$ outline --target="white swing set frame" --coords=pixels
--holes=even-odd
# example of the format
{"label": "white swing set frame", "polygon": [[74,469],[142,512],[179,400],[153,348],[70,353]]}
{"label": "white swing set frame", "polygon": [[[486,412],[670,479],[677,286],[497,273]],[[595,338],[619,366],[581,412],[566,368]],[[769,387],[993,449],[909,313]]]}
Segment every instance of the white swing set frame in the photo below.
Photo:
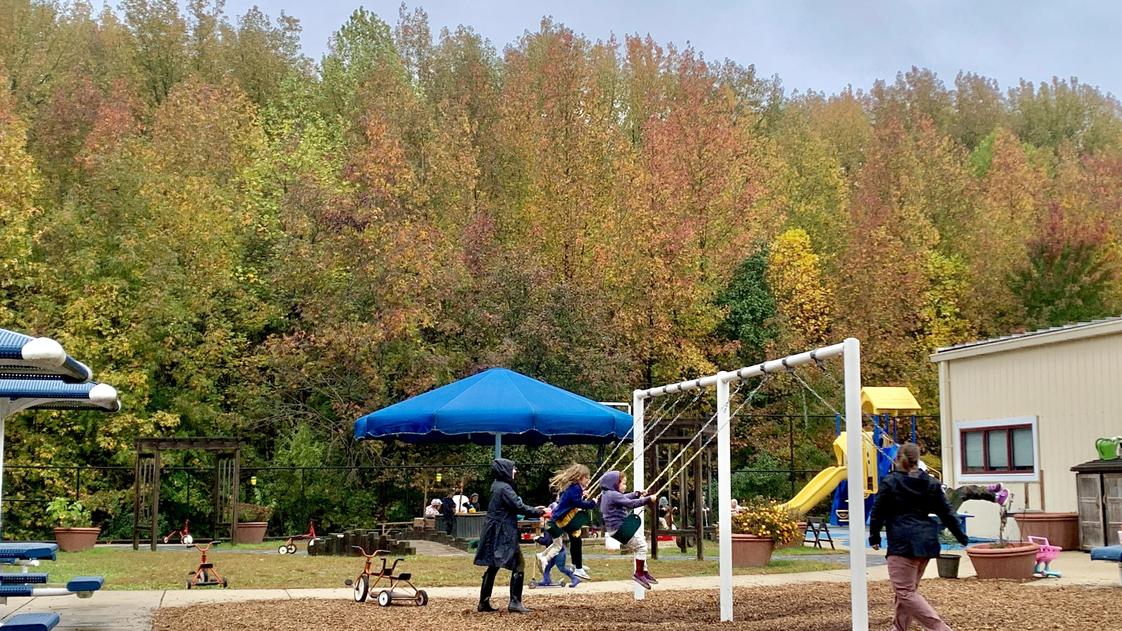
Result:
{"label": "white swing set frame", "polygon": [[[847,338],[843,342],[732,371],[724,371],[705,377],[633,392],[633,484],[636,489],[645,489],[644,445],[644,412],[647,399],[715,385],[717,402],[718,508],[720,593],[720,621],[733,621],[731,510],[731,471],[730,384],[755,377],[790,371],[799,366],[814,363],[839,356],[843,357],[849,506],[851,528],[849,557],[850,565],[852,630],[868,631],[867,575],[863,528],[865,521],[864,500],[863,439],[860,394],[860,342],[854,338]],[[645,599],[646,589],[637,585],[634,593],[637,600]],[[636,509],[637,514],[643,519],[643,509]]]}

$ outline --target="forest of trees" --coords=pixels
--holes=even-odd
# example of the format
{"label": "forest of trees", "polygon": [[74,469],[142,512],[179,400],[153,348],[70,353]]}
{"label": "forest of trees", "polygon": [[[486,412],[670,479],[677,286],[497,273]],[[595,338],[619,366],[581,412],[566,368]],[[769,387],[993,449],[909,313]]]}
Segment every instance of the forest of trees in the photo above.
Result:
{"label": "forest of trees", "polygon": [[[254,464],[366,464],[410,461],[413,449],[350,440],[352,421],[363,413],[498,364],[598,399],[627,400],[632,389],[707,373],[855,336],[862,341],[866,384],[911,386],[928,412],[938,411],[936,374],[927,356],[938,346],[1120,314],[1119,235],[1122,230],[1122,109],[1115,98],[1073,78],[1030,77],[1011,87],[965,70],[952,79],[913,67],[864,91],[795,94],[749,66],[631,34],[594,42],[549,19],[500,50],[466,26],[433,34],[423,10],[403,7],[392,24],[360,8],[338,29],[320,61],[301,53],[298,21],[258,11],[228,17],[220,1],[128,0],[99,12],[86,2],[0,1],[0,327],[54,337],[121,393],[123,412],[109,416],[68,412],[25,413],[7,422],[7,449],[11,463],[129,465],[137,436],[230,435],[246,438]],[[760,422],[738,430],[741,463],[771,452],[786,462],[786,429]],[[766,403],[775,412],[825,411],[786,383]],[[90,502],[117,518],[129,489],[105,488]],[[826,447],[833,423],[800,427],[800,445]],[[61,490],[67,482],[45,473],[42,484]]]}

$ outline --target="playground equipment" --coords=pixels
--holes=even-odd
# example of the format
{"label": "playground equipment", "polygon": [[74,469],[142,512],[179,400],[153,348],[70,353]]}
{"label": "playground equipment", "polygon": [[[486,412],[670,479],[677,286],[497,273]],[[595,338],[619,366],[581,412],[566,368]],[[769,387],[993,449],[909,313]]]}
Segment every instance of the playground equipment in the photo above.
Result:
{"label": "playground equipment", "polygon": [[[650,490],[645,475],[645,432],[652,432],[660,419],[653,419],[649,427],[645,421],[645,406],[649,400],[672,394],[714,386],[716,391],[716,412],[694,437],[703,445],[683,466],[688,466],[713,439],[717,441],[717,494],[720,572],[720,621],[725,622],[733,620],[732,582],[731,420],[742,407],[752,401],[755,391],[747,395],[734,412],[731,407],[730,385],[759,377],[760,383],[756,390],[773,374],[788,374],[801,382],[806,389],[822,400],[794,370],[800,366],[814,364],[822,368],[820,362],[841,356],[844,365],[842,389],[845,395],[846,449],[847,453],[860,453],[863,445],[860,392],[860,342],[854,338],[848,338],[844,342],[748,367],[644,390],[633,392],[632,467],[631,479],[635,488]],[[850,546],[852,630],[864,631],[868,630],[868,611],[866,553],[865,546]],[[865,477],[861,460],[853,458],[846,462],[851,517],[859,524],[865,521],[862,489]],[[666,473],[673,477],[674,459],[654,477],[656,481]],[[716,432],[705,441],[700,440],[715,420]],[[645,589],[636,585],[635,599],[645,599]]]}
{"label": "playground equipment", "polygon": [[1028,536],[1028,541],[1035,543],[1039,546],[1035,559],[1034,576],[1040,578],[1058,578],[1062,577],[1061,572],[1050,569],[1050,563],[1058,557],[1062,547],[1051,545],[1046,537]]}
{"label": "playground equipment", "polygon": [[[863,477],[864,516],[868,516],[881,478],[890,472],[898,449],[896,428],[889,434],[889,412],[897,414],[920,411],[920,405],[907,387],[862,387],[860,392],[862,415],[871,415],[874,430],[861,432],[863,447],[861,453]],[[850,516],[849,501],[850,495],[846,478],[848,436],[841,429],[840,413],[836,418],[837,437],[832,445],[837,465],[823,470],[783,506],[801,518],[833,492],[833,498],[830,514],[830,524],[839,526],[849,521]],[[911,418],[911,441],[916,442],[916,420],[913,414]]]}
{"label": "playground equipment", "polygon": [[191,572],[192,576],[186,580],[186,588],[220,585],[223,588],[227,588],[228,584],[227,578],[222,576],[216,569],[213,563],[207,560],[207,553],[211,547],[221,542],[213,541],[205,545],[199,544],[193,544],[193,546],[200,551],[201,555],[199,564],[196,570]]}
{"label": "playground equipment", "polygon": [[193,538],[189,530],[189,520],[185,520],[182,528],[173,530],[163,537],[163,543],[168,544],[173,537],[178,537],[180,542],[187,546],[191,546],[193,543]]}
{"label": "playground equipment", "polygon": [[315,530],[315,526],[314,521],[309,521],[309,531],[303,534],[293,535],[289,537],[284,544],[278,546],[278,552],[283,555],[286,554],[295,554],[297,548],[294,541],[313,540],[317,537]]}
{"label": "playground equipment", "polygon": [[[380,606],[387,607],[396,602],[410,603],[420,607],[428,604],[428,594],[423,590],[418,589],[411,583],[411,574],[403,572],[395,576],[394,571],[403,558],[396,558],[391,566],[387,567],[388,550],[376,550],[370,555],[361,546],[351,546],[365,558],[364,568],[356,579],[346,579],[345,585],[353,587],[353,597],[356,602],[365,602],[383,580],[388,581],[388,587],[377,592],[376,600]],[[373,558],[381,558],[382,564],[377,574],[372,572]],[[411,590],[412,595],[398,589],[402,582]]]}

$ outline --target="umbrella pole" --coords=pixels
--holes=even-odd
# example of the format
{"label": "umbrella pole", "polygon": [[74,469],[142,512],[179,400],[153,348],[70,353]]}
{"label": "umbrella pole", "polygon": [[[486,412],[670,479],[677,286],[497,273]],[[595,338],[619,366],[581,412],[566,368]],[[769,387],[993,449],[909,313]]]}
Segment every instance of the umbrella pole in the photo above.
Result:
{"label": "umbrella pole", "polygon": [[502,457],[502,439],[501,434],[495,434],[494,458],[498,459]]}

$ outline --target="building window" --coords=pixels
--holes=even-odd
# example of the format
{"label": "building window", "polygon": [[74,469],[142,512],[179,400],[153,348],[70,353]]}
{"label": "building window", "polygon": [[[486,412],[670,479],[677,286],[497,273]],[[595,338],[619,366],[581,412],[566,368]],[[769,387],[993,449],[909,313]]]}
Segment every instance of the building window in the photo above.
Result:
{"label": "building window", "polygon": [[962,460],[962,472],[968,474],[1032,474],[1035,470],[1035,445],[1033,424],[990,425],[977,427],[960,427],[959,432]]}

